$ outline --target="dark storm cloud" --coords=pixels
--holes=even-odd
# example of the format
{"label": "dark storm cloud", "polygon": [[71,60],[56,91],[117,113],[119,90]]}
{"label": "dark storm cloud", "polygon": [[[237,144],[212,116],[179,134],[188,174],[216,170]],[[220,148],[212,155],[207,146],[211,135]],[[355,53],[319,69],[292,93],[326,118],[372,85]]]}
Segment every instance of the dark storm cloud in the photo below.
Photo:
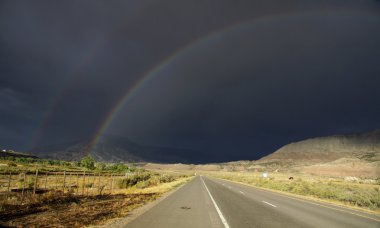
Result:
{"label": "dark storm cloud", "polygon": [[[200,47],[166,71],[137,96],[108,130],[122,134],[144,143],[193,148],[214,153],[221,150],[220,160],[258,157],[251,155],[252,151],[269,152],[274,148],[291,140],[321,134],[367,130],[379,123],[378,110],[374,104],[378,95],[374,86],[378,81],[379,69],[376,65],[379,47],[374,34],[370,22],[354,15],[349,22],[338,22],[328,27],[333,18],[310,25],[301,21],[284,23],[277,21],[269,26],[257,27],[262,35],[257,37],[252,29],[247,36],[243,31],[224,38],[217,43]],[[0,145],[23,150],[35,144],[49,144],[91,137],[115,102],[129,88],[148,70],[182,47],[209,34],[229,26],[258,18],[316,12],[328,15],[341,12],[356,12],[360,14],[378,14],[380,7],[377,1],[320,1],[313,3],[294,1],[207,1],[140,0],[136,1],[81,1],[70,3],[59,1],[1,1],[0,9]],[[320,25],[326,25],[326,29],[312,30]],[[239,151],[231,155],[231,147]],[[346,27],[335,29],[336,24]]]}
{"label": "dark storm cloud", "polygon": [[[377,88],[380,83],[380,68],[376,60],[380,55],[380,45],[376,42],[380,37],[380,18],[354,13],[338,13],[329,15],[319,14],[282,17],[262,21],[231,32],[196,47],[191,52],[175,62],[157,76],[124,111],[127,115],[119,121],[129,126],[129,135],[143,141],[150,138],[162,140],[169,144],[178,145],[182,143],[197,148],[208,149],[210,154],[218,155],[223,151],[231,151],[222,156],[231,159],[259,157],[261,151],[270,151],[284,143],[295,140],[314,136],[370,130],[379,126],[380,109],[376,104],[380,102],[380,95]],[[325,21],[330,22],[327,27]]]}

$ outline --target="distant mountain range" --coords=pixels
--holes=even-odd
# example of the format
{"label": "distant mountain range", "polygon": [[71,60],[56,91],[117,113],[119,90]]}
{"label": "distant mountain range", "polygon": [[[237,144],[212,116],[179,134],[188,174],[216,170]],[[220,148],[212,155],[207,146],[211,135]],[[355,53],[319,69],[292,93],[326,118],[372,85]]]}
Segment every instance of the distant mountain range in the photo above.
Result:
{"label": "distant mountain range", "polygon": [[258,161],[280,161],[285,162],[289,161],[296,162],[305,162],[305,161],[314,163],[327,162],[333,161],[342,158],[356,158],[368,161],[380,161],[380,129],[367,133],[344,135],[338,135],[308,139],[301,141],[288,144],[282,147],[273,153],[262,158]]}
{"label": "distant mountain range", "polygon": [[[253,167],[257,165],[266,167],[270,166],[277,167],[292,167],[310,165],[331,163],[330,165],[334,167],[348,163],[355,164],[362,166],[370,165],[369,169],[376,173],[379,171],[376,167],[380,165],[380,129],[372,132],[367,133],[344,135],[338,135],[314,138],[288,144],[282,147],[273,153],[266,156],[256,161],[240,161],[233,163],[225,163],[218,168],[232,166],[238,166]],[[33,148],[30,152],[38,157],[74,161],[79,160],[88,153],[98,161],[111,162],[139,162],[162,163],[172,163],[195,164],[199,163],[199,152],[185,149],[157,147],[141,145],[130,140],[124,137],[112,135],[103,135],[98,141],[95,147],[89,150],[89,140],[69,142],[61,144]]]}
{"label": "distant mountain range", "polygon": [[43,158],[57,159],[61,160],[74,161],[80,160],[85,155],[89,154],[98,161],[111,162],[145,162],[168,163],[191,163],[196,162],[196,153],[194,151],[185,149],[169,148],[140,145],[124,137],[112,135],[102,135],[97,144],[89,151],[90,140],[68,142],[60,144],[36,147],[29,152]]}
{"label": "distant mountain range", "polygon": [[38,157],[25,153],[20,152],[16,152],[12,150],[1,150],[0,153],[0,158],[4,157],[8,157],[23,158],[38,158]]}

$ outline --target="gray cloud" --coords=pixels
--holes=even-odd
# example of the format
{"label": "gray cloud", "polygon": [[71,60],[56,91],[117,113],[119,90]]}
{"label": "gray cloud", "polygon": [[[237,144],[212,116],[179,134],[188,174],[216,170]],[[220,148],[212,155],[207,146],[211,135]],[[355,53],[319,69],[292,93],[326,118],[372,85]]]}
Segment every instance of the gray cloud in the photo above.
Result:
{"label": "gray cloud", "polygon": [[[274,18],[268,22],[256,23],[197,47],[164,70],[131,100],[110,127],[109,132],[124,135],[144,143],[194,148],[211,153],[222,153],[220,160],[258,157],[289,141],[322,134],[369,130],[379,126],[378,93],[376,87],[379,83],[379,68],[377,62],[379,58],[379,3],[375,1],[320,1],[313,3],[293,0],[285,3],[277,0],[265,1],[177,1],[169,0],[161,1],[146,0],[142,1],[83,1],[72,3],[57,1],[2,1],[0,9],[0,100],[0,145],[25,150],[33,144],[47,144],[90,137],[101,123],[114,103],[148,70],[185,45],[230,26],[263,18]],[[306,15],[292,18],[285,15]],[[234,147],[238,152],[230,154]]]}

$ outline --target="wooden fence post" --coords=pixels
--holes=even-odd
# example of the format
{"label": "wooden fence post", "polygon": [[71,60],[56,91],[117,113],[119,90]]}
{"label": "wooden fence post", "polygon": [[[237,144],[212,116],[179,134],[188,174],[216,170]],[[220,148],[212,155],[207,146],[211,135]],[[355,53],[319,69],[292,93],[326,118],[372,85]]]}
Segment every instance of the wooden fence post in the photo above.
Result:
{"label": "wooden fence post", "polygon": [[20,205],[22,205],[24,197],[25,184],[26,180],[26,173],[24,173],[23,178],[22,194],[21,201]]}
{"label": "wooden fence post", "polygon": [[[89,171],[88,175],[88,179],[87,177],[88,181],[86,182],[88,182],[87,186],[90,186],[91,182],[91,174]],[[89,187],[86,187],[86,196],[88,196],[89,192]]]}
{"label": "wooden fence post", "polygon": [[37,168],[36,173],[35,180],[33,194],[35,195],[38,183],[38,170]]}
{"label": "wooden fence post", "polygon": [[71,186],[70,184],[72,178],[72,174],[70,173],[69,173],[67,183],[68,192],[70,192],[70,189],[72,188],[72,184]]}
{"label": "wooden fence post", "polygon": [[77,179],[77,183],[76,194],[78,194],[79,190],[79,179],[80,177],[77,173],[76,175]]}
{"label": "wooden fence post", "polygon": [[66,181],[66,171],[64,171],[63,184],[63,193],[65,193]]}
{"label": "wooden fence post", "polygon": [[84,195],[85,181],[86,170],[85,172],[84,170],[83,175],[83,182],[82,191],[82,195]]}
{"label": "wooden fence post", "polygon": [[94,193],[94,189],[96,180],[96,175],[94,171],[93,176],[93,180],[91,184],[91,193],[93,194]]}
{"label": "wooden fence post", "polygon": [[88,181],[87,180],[88,183],[87,185],[88,187],[86,187],[86,195],[87,197],[89,193],[89,186],[91,186],[91,174],[89,171],[88,175],[88,179],[87,177]]}
{"label": "wooden fence post", "polygon": [[98,194],[102,193],[101,192],[101,175],[99,171],[98,180]]}
{"label": "wooden fence post", "polygon": [[10,171],[8,181],[7,191],[7,195],[8,195],[10,191],[10,187],[12,174]]}
{"label": "wooden fence post", "polygon": [[88,196],[90,190],[89,189],[91,185],[91,172],[88,172],[87,185],[85,191],[86,189],[85,193],[86,191],[86,196]]}
{"label": "wooden fence post", "polygon": [[93,181],[91,181],[91,173],[89,173],[88,182],[88,186],[92,188],[89,189],[88,187],[87,190],[86,195],[89,195],[89,191],[91,191],[92,193],[93,189]]}
{"label": "wooden fence post", "polygon": [[92,192],[93,194],[95,190],[96,193],[96,187],[95,189],[96,183],[96,174],[94,171],[94,175],[92,187]]}

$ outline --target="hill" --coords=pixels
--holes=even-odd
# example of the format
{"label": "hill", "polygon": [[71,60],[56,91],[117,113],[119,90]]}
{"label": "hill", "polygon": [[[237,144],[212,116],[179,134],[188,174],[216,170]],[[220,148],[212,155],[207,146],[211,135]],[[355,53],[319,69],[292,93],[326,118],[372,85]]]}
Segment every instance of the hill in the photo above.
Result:
{"label": "hill", "polygon": [[259,161],[266,162],[270,161],[305,162],[313,163],[330,162],[342,158],[356,158],[370,162],[375,161],[380,161],[380,129],[372,132],[367,133],[344,135],[338,135],[308,139],[301,141],[288,144],[282,147],[273,153],[260,159]]}
{"label": "hill", "polygon": [[168,163],[189,163],[194,162],[196,158],[194,155],[193,151],[184,149],[158,147],[141,145],[130,140],[124,137],[112,135],[102,135],[95,146],[89,150],[90,140],[76,141],[68,142],[60,144],[50,145],[33,148],[30,152],[41,157],[69,161],[75,161],[79,160],[88,153],[98,161],[109,162],[145,162]]}
{"label": "hill", "polygon": [[366,178],[372,178],[376,179],[380,177],[380,129],[375,131],[366,133],[345,135],[338,135],[308,139],[288,144],[282,147],[273,153],[253,162],[251,167],[269,170],[289,170],[318,175],[341,177],[348,177],[352,176]]}
{"label": "hill", "polygon": [[26,153],[11,151],[13,150],[1,150],[0,153],[0,158],[3,157],[14,157],[31,158],[37,158],[37,157]]}

